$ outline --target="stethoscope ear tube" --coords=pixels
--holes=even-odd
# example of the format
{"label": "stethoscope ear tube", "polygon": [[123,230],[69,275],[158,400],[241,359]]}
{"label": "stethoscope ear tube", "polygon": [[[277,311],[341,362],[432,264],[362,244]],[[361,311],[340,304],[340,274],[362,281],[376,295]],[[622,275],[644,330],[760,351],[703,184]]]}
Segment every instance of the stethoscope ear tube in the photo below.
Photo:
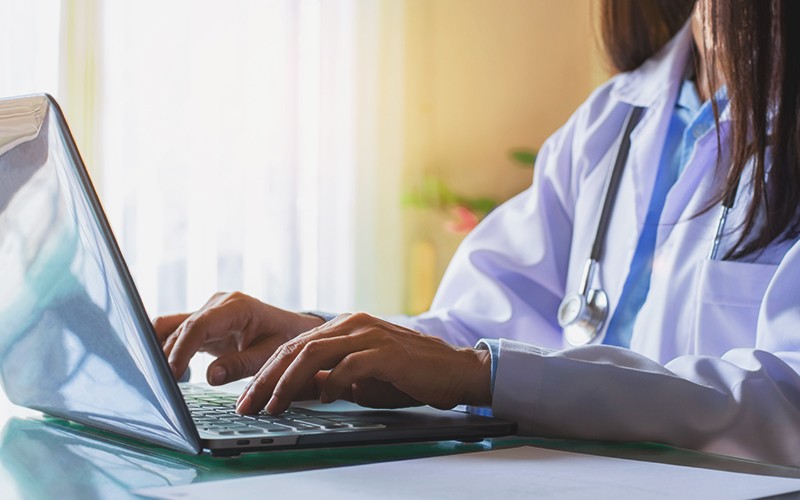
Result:
{"label": "stethoscope ear tube", "polygon": [[738,185],[738,181],[735,187],[723,202],[722,212],[716,228],[715,235],[712,245],[708,255],[708,260],[716,260],[720,244],[722,238],[728,215],[735,202],[737,192],[739,183]]}
{"label": "stethoscope ear tube", "polygon": [[630,135],[640,120],[644,110],[642,107],[634,107],[629,112],[619,148],[610,178],[608,184],[590,255],[590,259],[599,263],[601,259],[606,235],[608,229],[610,216],[615,203],[624,168],[628,158],[631,144],[631,140]]}
{"label": "stethoscope ear tube", "polygon": [[602,288],[592,289],[591,285],[604,249],[604,243],[611,213],[615,202],[625,164],[626,164],[631,144],[630,135],[640,120],[644,111],[643,107],[633,107],[628,114],[610,179],[608,183],[589,259],[586,263],[579,290],[566,296],[558,309],[558,321],[564,332],[567,342],[573,345],[584,345],[595,339],[602,328],[608,315],[608,298]]}

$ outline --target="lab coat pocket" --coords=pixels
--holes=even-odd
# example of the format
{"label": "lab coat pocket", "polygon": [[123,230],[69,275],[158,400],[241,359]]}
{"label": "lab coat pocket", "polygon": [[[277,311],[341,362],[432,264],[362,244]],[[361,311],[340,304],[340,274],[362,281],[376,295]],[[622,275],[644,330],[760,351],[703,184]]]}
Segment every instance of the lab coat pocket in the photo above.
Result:
{"label": "lab coat pocket", "polygon": [[758,313],[764,294],[778,266],[730,261],[706,260],[699,270],[697,304],[694,338],[694,352],[698,354],[718,356],[736,347],[755,346]]}

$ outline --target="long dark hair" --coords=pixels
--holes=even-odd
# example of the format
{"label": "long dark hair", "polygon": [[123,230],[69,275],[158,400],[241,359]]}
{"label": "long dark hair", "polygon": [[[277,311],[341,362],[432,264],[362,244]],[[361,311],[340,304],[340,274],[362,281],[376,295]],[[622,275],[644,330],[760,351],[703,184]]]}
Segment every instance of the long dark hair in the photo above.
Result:
{"label": "long dark hair", "polygon": [[[722,48],[718,62],[723,71],[730,101],[731,123],[730,141],[723,146],[730,148],[731,160],[724,175],[725,179],[715,200],[715,204],[733,196],[740,182],[747,183],[752,194],[738,240],[725,258],[739,258],[764,248],[773,242],[797,237],[800,232],[800,62],[800,2],[793,0],[710,0],[709,8],[703,13],[713,46]],[[631,71],[662,47],[680,28],[690,15],[695,0],[605,0],[602,7],[601,30],[605,48],[611,63],[620,71]],[[743,177],[744,170],[751,162],[753,169],[747,179]]]}
{"label": "long dark hair", "polygon": [[600,15],[600,34],[606,55],[614,69],[621,73],[635,69],[665,45],[683,26],[691,14],[695,0],[605,0],[602,5]]}
{"label": "long dark hair", "polygon": [[[753,162],[752,174],[749,179],[752,195],[741,235],[731,254],[733,258],[754,252],[777,240],[796,237],[800,228],[798,209],[800,201],[800,3],[795,0],[717,0],[711,4],[710,22],[713,40],[724,49],[720,62],[726,78],[732,115],[731,142],[732,160],[720,199],[730,196],[748,163]],[[763,223],[758,219],[763,212]]]}

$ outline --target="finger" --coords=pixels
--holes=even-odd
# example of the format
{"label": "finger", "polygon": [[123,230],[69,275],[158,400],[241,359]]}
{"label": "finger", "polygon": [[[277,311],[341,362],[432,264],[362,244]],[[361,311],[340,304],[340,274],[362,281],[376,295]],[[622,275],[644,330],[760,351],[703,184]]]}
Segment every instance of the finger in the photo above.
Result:
{"label": "finger", "polygon": [[207,372],[207,380],[210,385],[220,385],[251,376],[257,372],[274,350],[274,346],[267,343],[262,343],[240,352],[235,352],[227,355],[221,356],[209,365]]}
{"label": "finger", "polygon": [[194,314],[185,321],[176,333],[174,342],[169,350],[168,357],[169,363],[175,373],[181,373],[186,369],[191,358],[208,339],[218,337],[233,331],[246,331],[250,325],[252,315],[246,304],[240,301],[230,301]]}
{"label": "finger", "polygon": [[332,368],[321,391],[320,402],[328,403],[340,398],[343,393],[350,390],[355,383],[361,380],[372,378],[382,380],[385,376],[383,369],[387,362],[385,354],[376,349],[370,349],[352,353],[345,356],[336,366]]}
{"label": "finger", "polygon": [[174,347],[174,345],[179,336],[182,334],[183,324],[181,324],[173,333],[169,335],[166,340],[163,344],[163,349],[165,356],[169,359],[171,353]]}
{"label": "finger", "polygon": [[298,394],[319,371],[329,369],[337,365],[340,360],[352,352],[366,349],[372,340],[372,336],[367,334],[352,334],[352,335],[313,339],[303,344],[290,355],[276,361],[266,368],[253,383],[248,394],[242,399],[240,406],[243,412],[253,411],[267,406],[267,411],[274,414],[283,412],[296,399]]}
{"label": "finger", "polygon": [[[250,398],[251,393],[260,394],[271,394],[285,368],[291,363],[298,352],[307,343],[314,340],[343,335],[350,333],[348,328],[342,328],[341,324],[349,318],[351,314],[341,314],[332,320],[316,327],[283,344],[273,353],[256,374],[248,383],[237,400],[237,411],[244,414],[250,406],[250,402],[242,407],[242,403],[246,397]],[[265,401],[256,409],[260,410],[264,406]],[[255,384],[259,386],[254,389]]]}
{"label": "finger", "polygon": [[153,327],[160,343],[163,344],[170,334],[172,334],[190,314],[186,313],[179,313],[181,314],[176,314],[157,317],[153,322]]}
{"label": "finger", "polygon": [[267,411],[274,414],[285,411],[292,401],[298,400],[298,392],[303,387],[307,380],[312,380],[320,370],[332,369],[337,366],[345,359],[370,349],[372,353],[378,353],[375,347],[378,337],[370,333],[360,333],[342,337],[337,337],[313,342],[306,345],[286,370],[276,385],[271,398],[267,404]]}

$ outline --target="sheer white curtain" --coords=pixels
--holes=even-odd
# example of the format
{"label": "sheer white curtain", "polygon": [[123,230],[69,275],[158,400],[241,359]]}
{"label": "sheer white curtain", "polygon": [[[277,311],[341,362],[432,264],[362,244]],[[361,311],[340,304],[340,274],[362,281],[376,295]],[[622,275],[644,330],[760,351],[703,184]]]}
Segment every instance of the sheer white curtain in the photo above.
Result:
{"label": "sheer white curtain", "polygon": [[59,70],[60,10],[61,0],[42,0],[26,1],[0,0],[0,97],[4,97],[41,92],[58,93],[60,74]]}
{"label": "sheer white curtain", "polygon": [[101,21],[97,118],[100,132],[97,159],[105,204],[149,311],[160,312],[197,308],[216,290],[241,290],[289,308],[352,309],[354,290],[353,256],[357,69],[356,63],[356,6],[354,1],[289,0],[251,1],[144,0],[136,2],[104,2]]}

